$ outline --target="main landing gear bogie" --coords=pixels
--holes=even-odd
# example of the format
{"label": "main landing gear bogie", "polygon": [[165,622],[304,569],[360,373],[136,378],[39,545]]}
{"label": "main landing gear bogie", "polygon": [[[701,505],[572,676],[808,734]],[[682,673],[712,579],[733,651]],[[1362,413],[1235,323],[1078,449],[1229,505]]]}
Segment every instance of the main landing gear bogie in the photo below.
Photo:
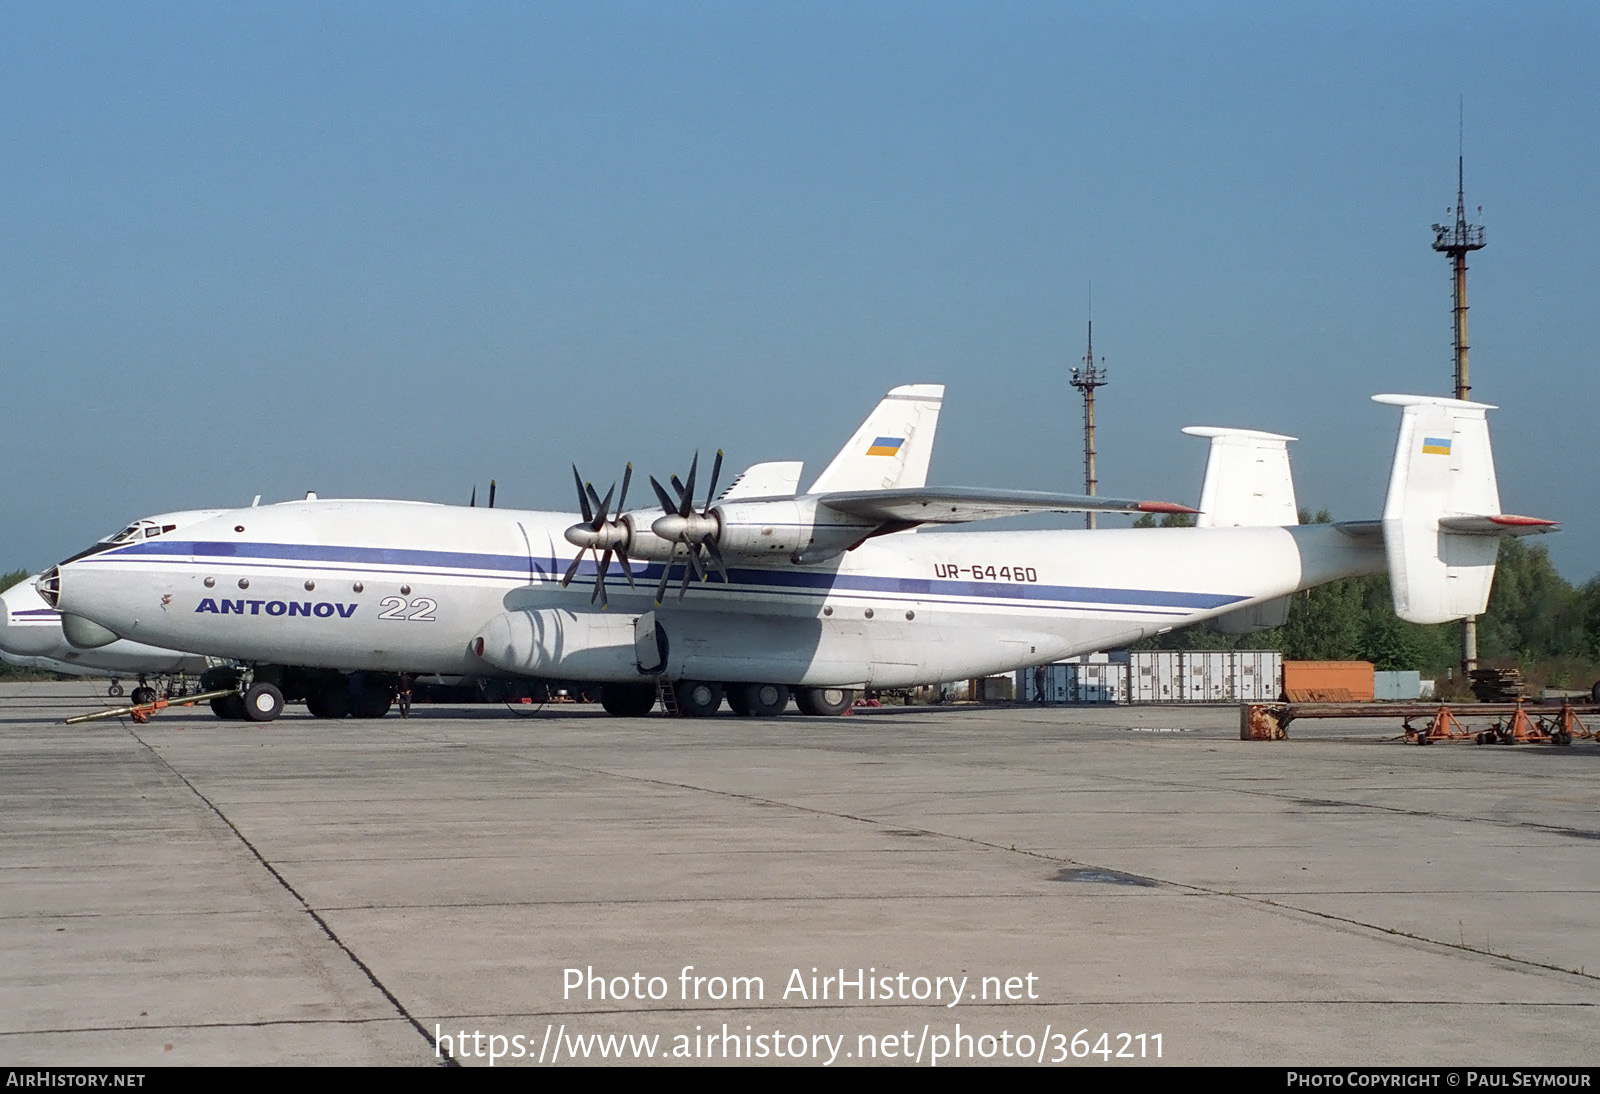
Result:
{"label": "main landing gear bogie", "polygon": [[784,714],[792,697],[802,714],[817,716],[838,716],[848,711],[853,705],[856,693],[851,688],[791,687],[785,684],[736,682],[732,683],[680,680],[671,685],[678,712],[685,716],[702,717],[717,713],[724,697],[731,711],[738,716],[765,718]]}

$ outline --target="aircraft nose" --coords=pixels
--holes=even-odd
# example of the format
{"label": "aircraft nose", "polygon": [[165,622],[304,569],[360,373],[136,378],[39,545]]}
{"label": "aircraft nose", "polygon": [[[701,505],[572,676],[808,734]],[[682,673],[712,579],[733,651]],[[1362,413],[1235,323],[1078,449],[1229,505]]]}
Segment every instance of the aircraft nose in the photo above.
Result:
{"label": "aircraft nose", "polygon": [[52,648],[60,627],[58,614],[41,604],[29,581],[25,580],[0,594],[0,650],[16,656],[41,656]]}

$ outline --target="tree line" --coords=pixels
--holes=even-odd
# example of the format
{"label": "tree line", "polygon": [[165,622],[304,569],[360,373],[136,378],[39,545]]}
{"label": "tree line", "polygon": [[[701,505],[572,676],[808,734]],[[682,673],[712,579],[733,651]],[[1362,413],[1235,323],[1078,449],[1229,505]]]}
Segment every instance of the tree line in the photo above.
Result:
{"label": "tree line", "polygon": [[[1444,678],[1457,670],[1461,659],[1459,623],[1420,625],[1400,620],[1394,613],[1387,574],[1335,581],[1293,596],[1285,625],[1243,636],[1221,635],[1201,627],[1177,631],[1136,648],[1187,649],[1271,649],[1293,660],[1359,660],[1372,662],[1378,670],[1419,670],[1424,677]],[[1556,686],[1588,687],[1600,662],[1600,576],[1577,588],[1558,575],[1544,545],[1521,538],[1503,538],[1487,611],[1478,619],[1478,652],[1480,665],[1521,666],[1525,674]],[[1178,513],[1163,519],[1162,526],[1186,526],[1193,518]],[[1302,512],[1301,523],[1327,523],[1332,518],[1324,511],[1310,516]],[[1156,526],[1148,514],[1134,526]]]}

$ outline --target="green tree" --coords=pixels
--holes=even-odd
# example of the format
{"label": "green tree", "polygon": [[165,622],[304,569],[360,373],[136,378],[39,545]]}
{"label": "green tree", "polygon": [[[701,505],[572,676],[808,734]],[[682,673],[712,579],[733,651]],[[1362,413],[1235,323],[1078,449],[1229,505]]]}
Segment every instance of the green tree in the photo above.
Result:
{"label": "green tree", "polygon": [[1479,624],[1480,657],[1538,660],[1582,651],[1585,645],[1586,616],[1584,599],[1557,573],[1543,544],[1529,544],[1515,537],[1501,541],[1495,577],[1487,609]]}

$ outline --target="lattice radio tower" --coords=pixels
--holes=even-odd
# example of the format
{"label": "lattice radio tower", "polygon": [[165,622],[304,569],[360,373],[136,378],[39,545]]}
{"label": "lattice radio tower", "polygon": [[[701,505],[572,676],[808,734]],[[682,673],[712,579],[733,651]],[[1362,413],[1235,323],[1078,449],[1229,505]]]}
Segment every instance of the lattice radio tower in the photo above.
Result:
{"label": "lattice radio tower", "polygon": [[[1433,249],[1448,256],[1452,267],[1454,315],[1454,397],[1461,400],[1469,399],[1467,315],[1466,255],[1485,246],[1484,226],[1467,223],[1464,195],[1464,156],[1458,152],[1458,188],[1454,224],[1432,224],[1435,235]],[[1476,620],[1469,616],[1462,623],[1461,656],[1463,675],[1470,674],[1477,666]]]}
{"label": "lattice radio tower", "polygon": [[[1095,428],[1095,389],[1108,383],[1103,358],[1097,363],[1094,355],[1092,339],[1092,314],[1088,322],[1088,345],[1082,368],[1074,367],[1071,371],[1070,384],[1083,394],[1085,494],[1094,496],[1097,491]],[[1093,510],[1085,513],[1087,529],[1097,527],[1096,514]]]}

